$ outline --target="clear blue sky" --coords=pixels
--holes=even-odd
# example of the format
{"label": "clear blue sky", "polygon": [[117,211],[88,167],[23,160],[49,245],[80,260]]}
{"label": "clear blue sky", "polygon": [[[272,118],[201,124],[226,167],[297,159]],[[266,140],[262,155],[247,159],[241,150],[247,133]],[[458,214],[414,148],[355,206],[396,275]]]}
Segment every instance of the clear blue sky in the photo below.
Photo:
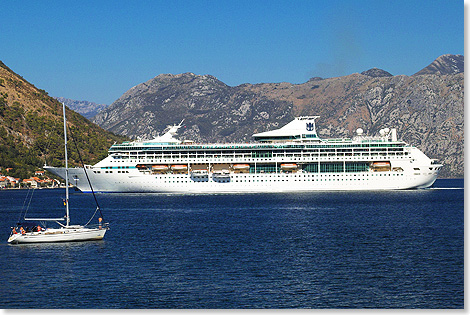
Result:
{"label": "clear blue sky", "polygon": [[455,0],[361,0],[259,1],[255,0],[205,1],[102,1],[98,0],[86,1],[7,1],[1,3],[0,46],[0,60],[37,87],[46,90],[50,95],[110,104],[130,88],[163,73],[180,73],[211,74],[232,87],[244,83],[277,82],[303,83],[313,76],[327,77],[341,76],[377,67],[396,75],[412,75],[443,54],[464,54],[464,2]]}

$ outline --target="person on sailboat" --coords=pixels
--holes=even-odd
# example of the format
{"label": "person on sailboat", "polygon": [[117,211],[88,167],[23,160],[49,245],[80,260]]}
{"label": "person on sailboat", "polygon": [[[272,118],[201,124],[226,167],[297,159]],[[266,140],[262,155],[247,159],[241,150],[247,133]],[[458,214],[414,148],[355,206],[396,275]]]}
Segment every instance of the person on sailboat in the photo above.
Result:
{"label": "person on sailboat", "polygon": [[23,227],[20,227],[20,231],[22,235],[23,233],[23,235],[27,233],[26,232]]}
{"label": "person on sailboat", "polygon": [[15,227],[12,227],[12,233],[14,234],[18,234],[18,233]]}

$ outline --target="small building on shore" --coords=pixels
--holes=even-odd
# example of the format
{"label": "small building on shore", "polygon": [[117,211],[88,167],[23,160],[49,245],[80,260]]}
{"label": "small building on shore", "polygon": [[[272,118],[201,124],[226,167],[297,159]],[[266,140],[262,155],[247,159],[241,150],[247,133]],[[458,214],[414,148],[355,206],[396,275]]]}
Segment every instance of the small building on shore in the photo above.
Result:
{"label": "small building on shore", "polygon": [[19,178],[15,178],[11,176],[1,176],[0,174],[0,189],[11,188],[18,188],[19,186],[20,180]]}
{"label": "small building on shore", "polygon": [[23,186],[27,186],[32,188],[36,188],[40,187],[40,179],[36,177],[30,177],[32,178],[25,179],[24,178],[22,182]]}
{"label": "small building on shore", "polygon": [[43,170],[37,170],[39,171],[35,171],[35,176],[45,176],[45,171]]}

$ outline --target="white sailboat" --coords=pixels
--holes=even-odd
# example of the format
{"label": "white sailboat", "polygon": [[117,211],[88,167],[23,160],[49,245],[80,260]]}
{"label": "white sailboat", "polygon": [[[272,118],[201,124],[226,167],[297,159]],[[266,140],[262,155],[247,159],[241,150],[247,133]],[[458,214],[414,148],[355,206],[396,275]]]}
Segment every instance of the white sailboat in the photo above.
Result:
{"label": "white sailboat", "polygon": [[[18,223],[17,227],[13,227],[8,242],[12,244],[29,243],[69,242],[78,241],[84,241],[101,240],[109,228],[107,223],[103,223],[101,216],[99,219],[99,224],[95,226],[91,226],[87,224],[83,225],[70,225],[69,202],[69,189],[68,176],[65,176],[66,187],[65,206],[65,217],[59,218],[24,218],[25,221],[34,221],[38,222],[53,221],[60,226],[56,228],[45,228],[39,224],[29,223],[31,222]],[[65,106],[63,103],[64,130],[65,148],[65,172],[68,173],[67,139],[67,131],[65,111]],[[97,208],[93,217],[100,208],[97,202]],[[65,224],[59,222],[65,220]]]}

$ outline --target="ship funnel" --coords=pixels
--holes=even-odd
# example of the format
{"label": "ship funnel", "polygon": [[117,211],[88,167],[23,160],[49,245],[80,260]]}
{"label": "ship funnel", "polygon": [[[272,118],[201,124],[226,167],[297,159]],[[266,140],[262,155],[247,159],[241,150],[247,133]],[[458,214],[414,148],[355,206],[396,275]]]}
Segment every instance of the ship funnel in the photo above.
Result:
{"label": "ship funnel", "polygon": [[396,142],[397,140],[397,132],[396,128],[392,128],[391,131],[391,141],[392,141]]}

